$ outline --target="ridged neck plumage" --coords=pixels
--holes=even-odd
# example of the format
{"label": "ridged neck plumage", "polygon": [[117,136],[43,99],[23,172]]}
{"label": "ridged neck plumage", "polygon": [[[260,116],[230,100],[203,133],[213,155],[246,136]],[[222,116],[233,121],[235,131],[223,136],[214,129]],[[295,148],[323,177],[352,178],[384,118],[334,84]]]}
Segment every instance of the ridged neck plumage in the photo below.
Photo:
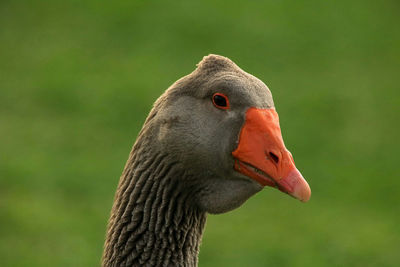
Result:
{"label": "ridged neck plumage", "polygon": [[108,226],[106,241],[103,256],[103,266],[197,266],[199,247],[206,220],[206,214],[196,208],[191,199],[191,191],[184,187],[182,177],[189,175],[176,159],[166,152],[157,151],[151,140],[149,130],[143,128],[131,152],[118,186],[112,211]]}

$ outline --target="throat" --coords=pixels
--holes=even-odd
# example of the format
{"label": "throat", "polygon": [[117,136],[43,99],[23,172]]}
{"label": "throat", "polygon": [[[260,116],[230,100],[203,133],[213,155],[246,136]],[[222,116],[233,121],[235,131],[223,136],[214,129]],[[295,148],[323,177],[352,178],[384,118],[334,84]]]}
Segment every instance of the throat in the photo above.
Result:
{"label": "throat", "polygon": [[121,178],[117,191],[108,227],[106,241],[103,256],[103,266],[140,266],[144,265],[161,266],[197,266],[199,248],[206,219],[206,214],[198,209],[193,203],[190,192],[179,183],[180,179],[185,173],[180,171],[179,164],[169,161],[167,156],[159,155],[152,159],[144,158],[142,153],[140,160],[137,160],[134,152],[132,152]]}

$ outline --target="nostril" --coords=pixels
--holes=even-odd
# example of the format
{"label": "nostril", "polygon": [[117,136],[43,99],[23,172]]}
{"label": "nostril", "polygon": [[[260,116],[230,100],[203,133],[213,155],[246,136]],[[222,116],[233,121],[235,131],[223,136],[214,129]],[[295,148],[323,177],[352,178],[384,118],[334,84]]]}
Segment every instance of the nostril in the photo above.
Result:
{"label": "nostril", "polygon": [[269,155],[272,160],[277,164],[279,163],[279,157],[275,154],[271,152],[269,152]]}

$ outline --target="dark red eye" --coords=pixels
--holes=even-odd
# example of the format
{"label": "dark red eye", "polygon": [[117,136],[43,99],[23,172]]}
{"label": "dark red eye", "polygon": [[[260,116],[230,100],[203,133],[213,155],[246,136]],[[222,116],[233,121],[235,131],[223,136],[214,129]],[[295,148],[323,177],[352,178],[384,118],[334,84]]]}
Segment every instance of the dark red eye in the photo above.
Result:
{"label": "dark red eye", "polygon": [[213,103],[217,108],[224,109],[229,109],[229,101],[227,96],[221,93],[215,93],[212,98]]}

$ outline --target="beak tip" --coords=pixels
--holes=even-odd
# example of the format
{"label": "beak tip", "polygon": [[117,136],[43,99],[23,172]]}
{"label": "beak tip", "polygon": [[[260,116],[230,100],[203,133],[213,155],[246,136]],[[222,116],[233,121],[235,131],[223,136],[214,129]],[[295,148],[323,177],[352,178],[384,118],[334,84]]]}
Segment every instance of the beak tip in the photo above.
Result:
{"label": "beak tip", "polygon": [[305,203],[309,201],[311,196],[311,191],[310,191],[306,194],[308,195],[303,195],[303,197],[299,199],[301,202]]}
{"label": "beak tip", "polygon": [[295,168],[295,169],[291,171],[287,177],[280,183],[287,186],[285,187],[292,190],[287,190],[290,195],[304,203],[308,202],[311,196],[311,191],[310,187],[299,171]]}
{"label": "beak tip", "polygon": [[308,184],[305,180],[303,180],[304,182],[300,188],[299,188],[297,192],[294,192],[294,194],[292,194],[302,202],[305,203],[309,201],[311,196],[311,190]]}

